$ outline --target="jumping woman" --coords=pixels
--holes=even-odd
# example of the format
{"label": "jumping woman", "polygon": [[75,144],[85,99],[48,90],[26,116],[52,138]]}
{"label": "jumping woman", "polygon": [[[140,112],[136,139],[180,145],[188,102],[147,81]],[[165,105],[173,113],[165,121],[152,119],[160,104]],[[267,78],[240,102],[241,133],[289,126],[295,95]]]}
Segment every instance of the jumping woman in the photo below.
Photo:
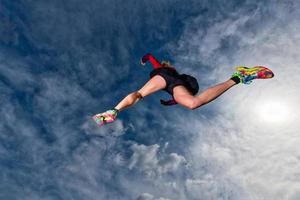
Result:
{"label": "jumping woman", "polygon": [[148,53],[142,57],[141,64],[144,65],[149,61],[152,65],[154,69],[150,74],[150,80],[139,90],[129,94],[112,109],[102,113],[94,115],[93,118],[98,125],[101,126],[105,124],[113,122],[116,118],[119,112],[133,105],[143,98],[162,89],[172,95],[172,99],[167,101],[161,100],[161,104],[168,106],[172,105],[179,104],[189,109],[196,109],[212,101],[232,87],[240,83],[249,84],[255,79],[265,79],[272,78],[274,75],[272,71],[266,67],[260,66],[249,68],[241,66],[236,68],[236,72],[232,75],[230,79],[224,82],[207,89],[201,93],[197,95],[199,88],[196,78],[185,74],[179,74],[173,66],[172,67],[168,61],[159,62],[152,54]]}

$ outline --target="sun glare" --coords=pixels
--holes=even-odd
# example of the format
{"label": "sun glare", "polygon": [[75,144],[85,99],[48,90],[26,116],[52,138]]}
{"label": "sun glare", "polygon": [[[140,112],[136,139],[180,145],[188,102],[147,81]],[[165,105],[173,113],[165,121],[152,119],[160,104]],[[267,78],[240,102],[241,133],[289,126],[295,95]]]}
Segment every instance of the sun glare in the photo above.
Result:
{"label": "sun glare", "polygon": [[279,125],[288,122],[291,118],[290,119],[291,110],[290,106],[285,102],[271,100],[271,101],[260,102],[259,105],[256,106],[256,111],[258,115],[260,121],[274,124],[275,126],[276,124]]}

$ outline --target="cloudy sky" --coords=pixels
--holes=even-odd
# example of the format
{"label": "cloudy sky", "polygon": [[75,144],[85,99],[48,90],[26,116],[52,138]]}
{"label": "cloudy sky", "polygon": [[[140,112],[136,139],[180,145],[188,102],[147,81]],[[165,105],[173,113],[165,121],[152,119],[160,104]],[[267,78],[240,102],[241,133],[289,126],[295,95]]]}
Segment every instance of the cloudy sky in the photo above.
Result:
{"label": "cloudy sky", "polygon": [[[300,103],[300,70],[299,66],[300,60],[300,1],[245,1],[221,0],[217,1],[199,0],[178,1],[170,0],[125,0],[71,0],[67,1],[0,0],[0,199],[57,200],[64,199],[107,200],[300,200],[300,194]],[[191,111],[179,106],[163,107],[159,104],[159,98],[168,98],[167,94],[160,92],[146,98],[134,107],[121,113],[115,123],[101,128],[96,127],[90,119],[92,115],[111,108],[128,93],[140,88],[148,79],[150,66],[144,68],[139,65],[140,56],[150,51],[160,59],[168,59],[181,73],[189,73],[198,78],[201,90],[228,79],[237,65],[249,66],[262,65],[270,67],[276,75],[272,80],[259,80],[250,85],[238,85],[213,102],[197,110]]]}

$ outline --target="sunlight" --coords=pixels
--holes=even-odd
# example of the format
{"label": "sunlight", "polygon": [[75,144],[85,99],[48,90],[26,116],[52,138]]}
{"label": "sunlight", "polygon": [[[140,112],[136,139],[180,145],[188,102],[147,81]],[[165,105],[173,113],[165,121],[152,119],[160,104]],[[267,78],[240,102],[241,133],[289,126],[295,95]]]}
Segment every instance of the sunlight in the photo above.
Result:
{"label": "sunlight", "polygon": [[287,102],[284,102],[271,100],[269,101],[260,102],[256,107],[256,109],[257,115],[262,122],[271,123],[275,125],[278,125],[283,124],[291,120],[291,109]]}

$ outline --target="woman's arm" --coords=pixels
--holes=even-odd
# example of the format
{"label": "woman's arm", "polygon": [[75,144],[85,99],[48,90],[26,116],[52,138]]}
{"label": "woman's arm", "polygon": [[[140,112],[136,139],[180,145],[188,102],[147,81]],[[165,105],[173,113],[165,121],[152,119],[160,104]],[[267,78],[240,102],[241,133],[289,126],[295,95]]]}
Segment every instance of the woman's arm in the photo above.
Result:
{"label": "woman's arm", "polygon": [[145,65],[148,60],[152,65],[154,69],[161,68],[162,66],[162,64],[150,53],[148,53],[144,55],[141,60],[141,64],[144,65]]}

